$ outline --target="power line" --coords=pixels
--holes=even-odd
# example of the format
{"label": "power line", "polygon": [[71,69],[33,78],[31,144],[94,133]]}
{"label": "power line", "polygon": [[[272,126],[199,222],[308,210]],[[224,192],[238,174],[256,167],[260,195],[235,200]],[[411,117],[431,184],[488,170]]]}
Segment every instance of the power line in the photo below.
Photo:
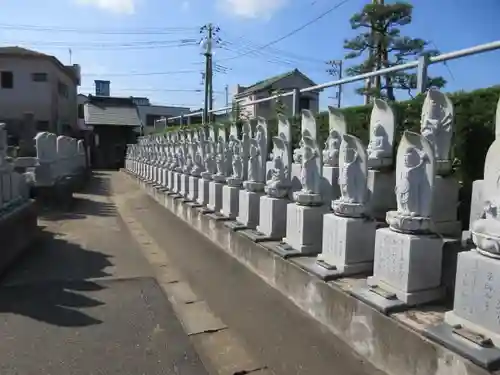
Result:
{"label": "power line", "polygon": [[101,42],[83,42],[61,41],[15,41],[11,43],[36,44],[40,44],[54,46],[61,46],[65,47],[69,45],[74,46],[101,46],[105,47],[114,46],[123,46],[150,45],[184,43],[195,43],[198,41],[193,38],[184,38],[186,39],[168,40],[152,40],[138,41],[124,42],[109,42],[105,43]]}
{"label": "power line", "polygon": [[249,55],[251,53],[275,44],[291,36],[311,25],[340,7],[346,3],[351,0],[343,0],[338,3],[310,21],[297,28],[293,30],[281,37],[265,44],[258,49],[253,50],[239,55],[219,60],[220,61],[226,61],[235,59]]}
{"label": "power line", "polygon": [[[193,43],[162,44],[138,45],[131,45],[127,44],[117,45],[94,45],[82,46],[70,44],[65,45],[39,44],[33,44],[33,47],[43,48],[58,49],[66,49],[70,48],[76,50],[112,50],[116,51],[127,50],[138,50],[159,49],[197,46],[197,44],[193,42]],[[31,46],[30,42],[26,44],[20,43],[17,45]],[[13,43],[8,44],[12,45]]]}
{"label": "power line", "polygon": [[252,49],[258,49],[258,53],[267,54],[274,57],[282,58],[284,57],[295,60],[301,60],[313,63],[324,65],[324,61],[322,60],[300,55],[280,49],[273,47],[268,47],[270,46],[264,48],[256,43],[251,41],[243,36],[236,37],[236,41],[229,41],[225,43],[236,45],[241,45],[249,47],[252,47]]}
{"label": "power line", "polygon": [[85,34],[117,35],[163,35],[175,33],[197,32],[199,28],[197,27],[176,27],[170,28],[166,27],[158,28],[147,28],[123,30],[113,29],[72,28],[68,28],[52,26],[43,26],[4,24],[0,24],[0,29],[6,29],[41,32],[61,32]]}
{"label": "power line", "polygon": [[[144,88],[140,88],[134,87],[136,88],[116,88],[112,90],[115,91],[139,91],[160,92],[182,92],[197,93],[201,93],[204,91],[201,89],[166,89]],[[80,89],[86,91],[93,90],[96,88],[94,87],[80,87]],[[221,94],[225,93],[224,92],[218,91],[214,91],[214,93]]]}
{"label": "power line", "polygon": [[155,72],[140,72],[118,73],[86,73],[82,73],[83,76],[149,76],[160,75],[181,74],[199,72],[199,70],[181,70],[177,71]]}

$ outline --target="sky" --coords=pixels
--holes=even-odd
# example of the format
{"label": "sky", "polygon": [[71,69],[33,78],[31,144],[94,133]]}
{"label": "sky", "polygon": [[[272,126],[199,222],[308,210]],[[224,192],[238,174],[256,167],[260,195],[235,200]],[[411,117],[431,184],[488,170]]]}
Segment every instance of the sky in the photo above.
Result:
{"label": "sky", "polygon": [[[204,57],[199,43],[201,39],[200,27],[210,22],[219,28],[216,37],[219,41],[214,51],[215,74],[214,79],[215,107],[226,106],[225,88],[228,87],[230,101],[236,84],[246,85],[297,68],[318,84],[334,79],[325,72],[326,60],[342,59],[346,52],[343,48],[343,41],[356,35],[357,31],[350,29],[349,18],[363,7],[367,0],[55,0],[0,0],[0,46],[18,45],[56,56],[63,64],[76,63],[81,65],[83,81],[79,92],[93,93],[95,79],[110,80],[112,96],[148,96],[153,104],[174,105],[201,108],[203,104],[202,72],[204,68]],[[422,38],[444,53],[500,39],[499,26],[500,0],[414,0],[413,22],[401,29],[403,35]],[[430,66],[429,75],[442,75],[448,82],[445,91],[469,90],[500,84],[500,50]],[[360,105],[363,99],[354,92],[356,84],[344,85],[342,106]],[[333,89],[326,89],[321,95],[320,108],[336,103]],[[313,22],[320,15],[333,7],[333,11]],[[349,60],[344,62],[346,68],[356,61]],[[306,27],[294,33],[293,31],[309,23]],[[272,41],[283,39],[268,46]]]}

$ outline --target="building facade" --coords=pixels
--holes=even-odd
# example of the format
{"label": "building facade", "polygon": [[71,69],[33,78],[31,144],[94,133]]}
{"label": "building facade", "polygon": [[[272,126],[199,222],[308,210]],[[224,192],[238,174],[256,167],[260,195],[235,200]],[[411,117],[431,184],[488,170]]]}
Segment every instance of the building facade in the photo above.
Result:
{"label": "building facade", "polygon": [[84,115],[85,125],[87,129],[91,130],[92,134],[89,138],[89,144],[91,151],[91,163],[94,168],[119,168],[123,166],[127,144],[136,143],[137,136],[140,134],[142,126],[137,107],[131,98],[126,98],[102,96],[96,96],[88,95],[84,106]]}
{"label": "building facade", "polygon": [[31,114],[37,131],[50,131],[56,133],[63,133],[66,128],[75,128],[77,124],[77,88],[80,84],[80,69],[78,65],[66,66],[54,57],[19,47],[0,47],[0,122],[7,123],[9,131],[16,132],[17,124],[22,123],[27,113]]}
{"label": "building facade", "polygon": [[165,106],[159,105],[151,105],[148,98],[131,97],[132,99],[137,106],[139,116],[143,125],[143,129],[145,134],[149,134],[155,131],[155,121],[163,118],[167,118],[179,116],[190,112],[190,108],[186,107]]}
{"label": "building facade", "polygon": [[[246,87],[238,85],[234,91],[234,102],[238,102],[240,115],[241,118],[252,119],[261,116],[267,118],[273,118],[279,112],[287,116],[292,116],[293,112],[293,96],[281,97],[278,104],[273,100],[246,106],[243,104],[253,101],[269,97],[279,92],[288,92],[297,89],[301,89],[316,85],[315,83],[297,69],[280,75],[275,76]],[[299,110],[308,109],[315,113],[319,112],[319,94],[321,90],[301,94],[299,101]]]}

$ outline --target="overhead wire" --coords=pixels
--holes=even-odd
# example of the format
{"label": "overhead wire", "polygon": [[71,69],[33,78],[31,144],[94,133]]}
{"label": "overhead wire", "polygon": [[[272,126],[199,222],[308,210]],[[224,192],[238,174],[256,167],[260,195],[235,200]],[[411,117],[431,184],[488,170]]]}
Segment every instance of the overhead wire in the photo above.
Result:
{"label": "overhead wire", "polygon": [[131,29],[127,30],[111,29],[74,28],[50,26],[39,26],[16,24],[4,24],[0,24],[0,29],[5,29],[42,32],[55,32],[59,33],[64,32],[68,33],[89,34],[114,35],[163,35],[177,33],[185,33],[189,31],[198,32],[199,27],[167,27]]}
{"label": "overhead wire", "polygon": [[263,45],[256,49],[235,56],[217,60],[219,61],[227,61],[237,59],[242,57],[247,56],[253,52],[257,51],[275,44],[301,31],[307,27],[323,18],[346,3],[351,0],[342,0],[332,7],[321,13],[321,14],[309,21],[297,28],[291,31],[279,38],[273,40]]}

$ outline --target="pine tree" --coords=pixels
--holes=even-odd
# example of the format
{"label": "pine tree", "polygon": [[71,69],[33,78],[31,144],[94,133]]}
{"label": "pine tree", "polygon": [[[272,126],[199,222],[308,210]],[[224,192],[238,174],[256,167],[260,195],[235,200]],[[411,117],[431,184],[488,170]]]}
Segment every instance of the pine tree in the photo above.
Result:
{"label": "pine tree", "polygon": [[[375,3],[365,5],[361,12],[357,13],[351,17],[350,23],[353,30],[363,29],[363,32],[354,38],[344,42],[344,49],[352,50],[345,55],[345,59],[364,57],[364,61],[347,69],[345,74],[352,76],[402,64],[423,55],[434,56],[438,54],[437,50],[428,48],[429,42],[422,39],[402,36],[399,28],[412,22],[413,5],[402,2],[386,4],[379,0]],[[417,78],[416,73],[406,72],[395,72],[374,78],[374,85],[367,91],[364,87],[355,91],[361,94],[395,100],[395,90],[406,90],[411,96],[413,91],[417,86]],[[427,87],[443,87],[447,82],[441,77],[429,78],[427,82]]]}

